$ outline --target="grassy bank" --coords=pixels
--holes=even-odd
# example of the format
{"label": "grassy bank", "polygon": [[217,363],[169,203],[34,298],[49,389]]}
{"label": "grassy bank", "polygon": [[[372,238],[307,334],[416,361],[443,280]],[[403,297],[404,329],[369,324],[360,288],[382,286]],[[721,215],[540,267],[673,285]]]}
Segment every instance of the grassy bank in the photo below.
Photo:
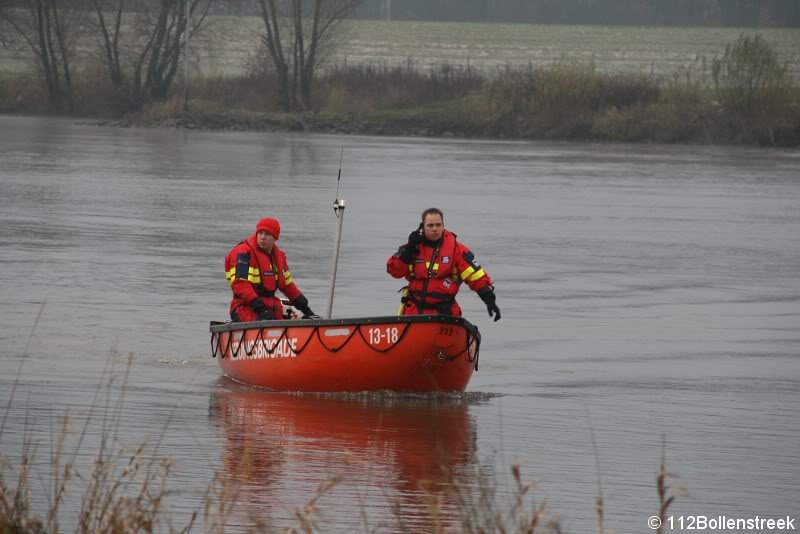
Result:
{"label": "grassy bank", "polygon": [[[665,78],[642,74],[600,73],[592,64],[562,62],[542,67],[507,67],[488,72],[445,64],[422,71],[411,65],[390,67],[369,65],[341,66],[328,69],[317,78],[312,111],[281,113],[276,109],[277,83],[271,72],[259,72],[237,77],[208,77],[193,80],[185,106],[182,87],[167,101],[147,104],[142,112],[125,113],[124,99],[113,91],[100,68],[88,68],[75,77],[75,115],[105,119],[104,123],[125,126],[170,126],[211,129],[264,130],[293,130],[317,132],[500,138],[800,146],[800,88],[762,40],[743,37],[712,62],[700,61]],[[47,101],[40,82],[34,78],[0,78],[0,113],[46,113]]]}

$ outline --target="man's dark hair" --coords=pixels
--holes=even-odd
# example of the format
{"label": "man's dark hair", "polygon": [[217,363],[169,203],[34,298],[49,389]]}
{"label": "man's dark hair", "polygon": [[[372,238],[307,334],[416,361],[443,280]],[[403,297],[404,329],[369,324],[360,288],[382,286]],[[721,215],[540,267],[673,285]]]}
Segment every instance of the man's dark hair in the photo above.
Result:
{"label": "man's dark hair", "polygon": [[429,208],[422,212],[421,221],[424,225],[424,221],[427,216],[435,214],[440,216],[442,218],[442,222],[444,220],[444,216],[442,211],[438,208],[432,207],[433,208]]}

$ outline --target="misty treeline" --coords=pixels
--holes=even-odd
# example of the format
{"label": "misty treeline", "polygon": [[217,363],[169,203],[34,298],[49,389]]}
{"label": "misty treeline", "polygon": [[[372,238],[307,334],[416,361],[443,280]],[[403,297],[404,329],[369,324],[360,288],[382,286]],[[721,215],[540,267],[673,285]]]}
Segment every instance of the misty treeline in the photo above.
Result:
{"label": "misty treeline", "polygon": [[[226,38],[214,32],[209,14],[224,12],[238,3],[230,0],[0,0],[0,45],[15,56],[31,58],[46,87],[50,111],[73,112],[75,108],[74,92],[76,59],[91,56],[102,66],[116,99],[115,108],[136,112],[149,102],[165,100],[187,58],[188,42],[194,39]],[[254,6],[263,22],[262,47],[254,52],[270,63],[277,77],[279,106],[286,111],[310,109],[315,72],[334,44],[337,27],[362,0],[254,0]]]}

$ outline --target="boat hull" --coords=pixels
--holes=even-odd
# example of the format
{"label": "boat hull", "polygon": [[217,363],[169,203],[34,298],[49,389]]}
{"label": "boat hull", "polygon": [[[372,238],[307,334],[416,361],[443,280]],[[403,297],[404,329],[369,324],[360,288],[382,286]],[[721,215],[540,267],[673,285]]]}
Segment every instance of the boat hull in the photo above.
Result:
{"label": "boat hull", "polygon": [[278,391],[343,392],[386,390],[423,392],[438,391],[464,391],[477,365],[480,340],[478,329],[464,319],[445,315],[425,315],[421,316],[395,316],[354,319],[265,321],[249,323],[212,323],[210,328],[212,351],[224,373],[234,380],[246,384]]}

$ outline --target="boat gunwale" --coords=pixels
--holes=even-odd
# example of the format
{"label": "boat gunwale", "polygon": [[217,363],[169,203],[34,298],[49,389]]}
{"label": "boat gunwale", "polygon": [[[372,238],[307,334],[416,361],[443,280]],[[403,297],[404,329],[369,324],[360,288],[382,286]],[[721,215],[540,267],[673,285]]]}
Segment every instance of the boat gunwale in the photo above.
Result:
{"label": "boat gunwale", "polygon": [[462,326],[474,337],[480,339],[480,332],[476,326],[464,318],[447,315],[435,314],[431,315],[393,316],[328,319],[305,319],[283,320],[271,320],[248,322],[224,322],[210,321],[209,332],[214,333],[230,332],[273,327],[319,327],[351,325],[355,326],[375,324],[388,324],[439,323]]}

